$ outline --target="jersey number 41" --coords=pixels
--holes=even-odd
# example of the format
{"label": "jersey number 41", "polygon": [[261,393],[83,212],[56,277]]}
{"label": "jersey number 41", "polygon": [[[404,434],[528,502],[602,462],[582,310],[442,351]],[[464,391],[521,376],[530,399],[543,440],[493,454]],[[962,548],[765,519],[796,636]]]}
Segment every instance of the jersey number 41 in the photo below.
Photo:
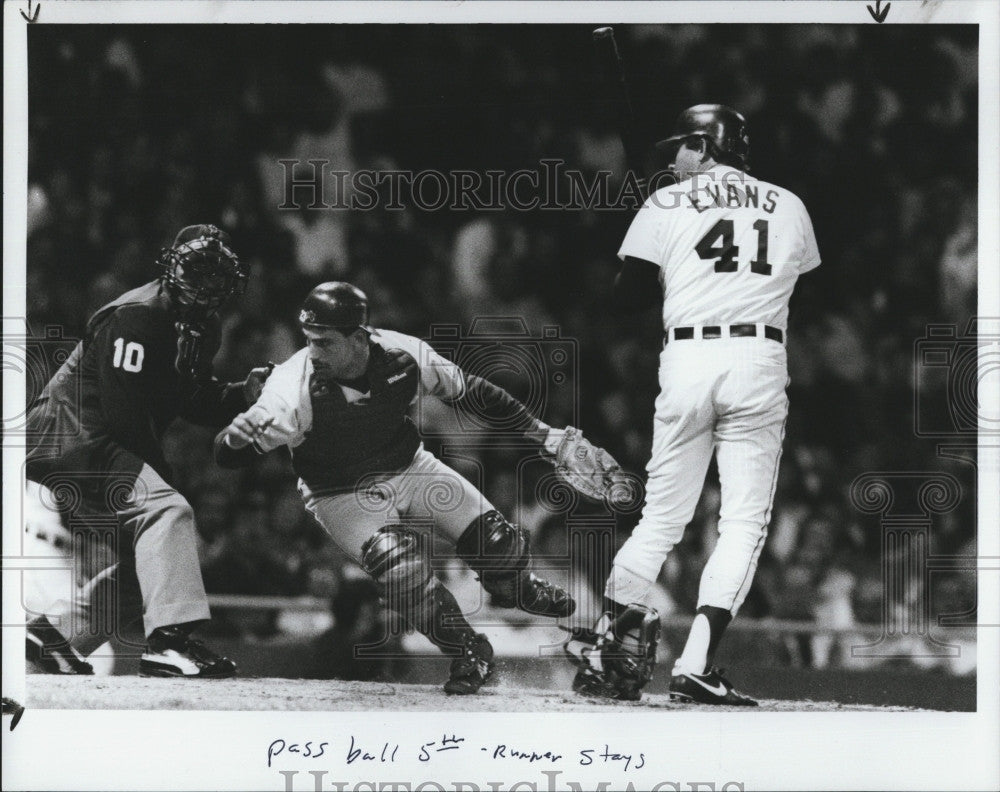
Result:
{"label": "jersey number 41", "polygon": [[[737,272],[739,248],[734,242],[735,235],[733,219],[720,219],[695,246],[695,250],[702,260],[715,260],[715,272]],[[767,261],[768,249],[768,220],[759,218],[752,226],[758,233],[757,256],[750,263],[750,268],[753,273],[764,275],[771,275],[772,267]]]}

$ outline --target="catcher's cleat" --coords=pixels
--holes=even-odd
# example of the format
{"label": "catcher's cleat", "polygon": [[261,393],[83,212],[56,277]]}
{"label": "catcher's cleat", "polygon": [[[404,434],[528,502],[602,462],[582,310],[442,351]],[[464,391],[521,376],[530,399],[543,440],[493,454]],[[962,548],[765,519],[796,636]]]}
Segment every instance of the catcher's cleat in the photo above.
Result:
{"label": "catcher's cleat", "polygon": [[225,678],[234,676],[236,672],[236,664],[229,659],[218,655],[199,641],[188,636],[185,630],[177,626],[159,627],[149,635],[147,648],[140,661],[140,676],[155,677]]}
{"label": "catcher's cleat", "polygon": [[503,608],[519,608],[534,615],[562,617],[572,614],[577,605],[564,589],[549,583],[531,573],[530,535],[525,529],[509,522],[497,510],[490,510],[473,520],[456,542],[456,552],[478,576],[484,589],[491,595],[491,604]]}
{"label": "catcher's cleat", "polygon": [[520,587],[519,608],[533,615],[553,617],[567,617],[573,614],[576,608],[576,602],[565,589],[536,576],[534,573],[521,574]]}
{"label": "catcher's cleat", "polygon": [[29,673],[71,675],[94,675],[94,669],[51,624],[44,616],[28,624],[26,632],[26,657]]}
{"label": "catcher's cleat", "polygon": [[452,661],[449,680],[443,685],[445,693],[451,695],[473,695],[491,678],[494,668],[492,647],[485,634],[471,634],[465,641],[462,656]]}
{"label": "catcher's cleat", "polygon": [[704,674],[696,674],[689,672],[678,672],[672,676],[669,689],[671,700],[682,702],[732,706],[758,706],[758,702],[737,692],[732,685],[723,675],[723,670],[711,666]]}
{"label": "catcher's cleat", "polygon": [[[660,624],[657,612],[642,605],[630,604],[618,619],[612,621],[609,614],[604,614],[593,631],[577,629],[564,646],[564,651],[577,668],[572,690],[582,695],[635,702],[641,698],[641,689],[651,680],[659,636]],[[578,656],[571,647],[574,641],[583,644]]]}

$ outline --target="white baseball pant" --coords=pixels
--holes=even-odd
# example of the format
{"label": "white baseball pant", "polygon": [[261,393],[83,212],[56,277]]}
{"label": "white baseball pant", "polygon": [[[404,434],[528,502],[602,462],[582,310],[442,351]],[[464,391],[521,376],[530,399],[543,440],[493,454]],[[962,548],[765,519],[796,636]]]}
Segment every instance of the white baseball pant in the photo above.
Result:
{"label": "white baseball pant", "polygon": [[788,382],[786,352],[782,343],[760,337],[701,339],[699,332],[694,339],[672,340],[661,351],[659,376],[661,390],[655,405],[653,445],[648,471],[646,502],[639,523],[616,556],[605,594],[619,603],[643,603],[669,551],[679,541],[696,508],[712,453],[716,452],[721,488],[719,539],[703,571],[697,605],[726,609],[735,615],[748,593],[767,532],[776,483],[788,403],[785,391]]}

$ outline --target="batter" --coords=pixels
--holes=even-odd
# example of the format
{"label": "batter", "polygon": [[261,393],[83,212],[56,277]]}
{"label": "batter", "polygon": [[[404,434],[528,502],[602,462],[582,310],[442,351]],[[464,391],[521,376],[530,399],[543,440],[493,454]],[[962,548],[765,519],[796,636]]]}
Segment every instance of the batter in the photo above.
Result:
{"label": "batter", "polygon": [[643,603],[669,551],[676,545],[694,514],[712,454],[716,455],[721,487],[719,539],[701,575],[696,615],[684,649],[673,667],[670,689],[674,699],[710,704],[753,705],[755,701],[736,692],[711,661],[724,630],[747,596],[768,530],[788,409],[786,347],[789,303],[797,278],[821,263],[811,222],[802,201],[788,190],[748,175],[749,142],[745,118],[729,107],[707,103],[686,109],[678,118],[676,134],[656,145],[670,154],[677,183],[654,192],[635,216],[618,253],[623,265],[615,284],[616,303],[629,311],[647,307],[662,294],[663,341],[646,500],[640,521],[616,556],[605,590],[606,626],[605,668],[578,675],[577,690],[623,698],[637,698],[651,671],[659,620]]}

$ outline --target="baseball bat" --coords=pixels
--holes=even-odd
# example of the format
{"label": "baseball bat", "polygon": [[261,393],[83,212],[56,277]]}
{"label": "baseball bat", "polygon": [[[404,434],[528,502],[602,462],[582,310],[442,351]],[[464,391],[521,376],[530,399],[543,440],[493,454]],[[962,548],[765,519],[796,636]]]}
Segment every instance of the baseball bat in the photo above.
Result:
{"label": "baseball bat", "polygon": [[612,27],[600,27],[592,31],[593,41],[600,69],[603,73],[617,82],[616,113],[616,123],[625,154],[626,165],[634,174],[645,193],[644,166],[644,147],[640,144],[636,131],[636,123],[624,61],[618,47]]}

